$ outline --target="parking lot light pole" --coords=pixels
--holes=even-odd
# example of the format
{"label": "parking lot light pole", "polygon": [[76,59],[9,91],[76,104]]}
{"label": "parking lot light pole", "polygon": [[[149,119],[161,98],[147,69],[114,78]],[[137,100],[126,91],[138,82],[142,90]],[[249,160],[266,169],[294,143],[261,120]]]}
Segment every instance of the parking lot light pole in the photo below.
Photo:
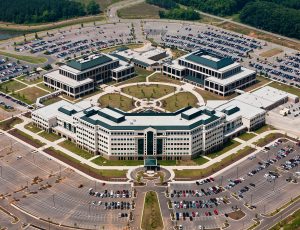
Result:
{"label": "parking lot light pole", "polygon": [[0,166],[0,173],[2,179],[2,166]]}
{"label": "parking lot light pole", "polygon": [[221,176],[220,181],[220,186],[222,186],[223,178],[223,176]]}
{"label": "parking lot light pole", "polygon": [[53,194],[52,198],[53,196],[53,204],[55,208],[55,194]]}
{"label": "parking lot light pole", "polygon": [[96,190],[96,180],[94,181],[95,183],[95,187],[94,185],[95,188],[95,192]]}

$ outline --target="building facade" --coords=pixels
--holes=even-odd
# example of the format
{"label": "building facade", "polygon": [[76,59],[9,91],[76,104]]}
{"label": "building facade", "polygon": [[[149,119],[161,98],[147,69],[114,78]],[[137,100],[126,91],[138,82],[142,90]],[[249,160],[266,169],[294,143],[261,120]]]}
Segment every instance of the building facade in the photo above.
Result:
{"label": "building facade", "polygon": [[124,80],[134,76],[135,73],[133,64],[129,64],[115,57],[105,54],[96,55],[95,54],[84,58],[76,59],[70,61],[65,65],[61,66],[58,70],[55,70],[44,75],[44,84],[49,87],[56,90],[61,90],[69,96],[76,98],[83,96],[93,91],[97,85],[113,80],[117,81],[116,82]]}
{"label": "building facade", "polygon": [[206,90],[220,95],[225,96],[232,94],[237,89],[242,89],[248,87],[256,82],[256,72],[252,70],[242,67],[239,63],[235,62],[229,57],[222,57],[213,53],[201,50],[199,50],[183,56],[171,62],[164,64],[162,70],[163,75],[192,83],[202,87]]}
{"label": "building facade", "polygon": [[197,108],[188,107],[177,111],[173,113],[126,113],[120,110],[112,108],[101,108],[91,105],[86,100],[75,104],[64,101],[60,101],[51,105],[35,110],[32,114],[32,120],[39,127],[64,137],[72,141],[82,148],[97,155],[98,154],[108,159],[122,160],[129,159],[143,159],[151,156],[160,159],[171,160],[190,159],[210,152],[221,148],[227,140],[245,131],[254,129],[260,125],[265,124],[265,110],[254,108],[249,116],[246,111],[251,106],[242,104],[234,105],[234,101],[222,105],[215,108],[204,106]]}

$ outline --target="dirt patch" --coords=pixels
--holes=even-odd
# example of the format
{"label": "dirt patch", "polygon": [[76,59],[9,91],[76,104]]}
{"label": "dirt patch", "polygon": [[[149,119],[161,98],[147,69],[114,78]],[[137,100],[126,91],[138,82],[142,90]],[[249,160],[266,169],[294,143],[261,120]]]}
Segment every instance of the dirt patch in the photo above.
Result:
{"label": "dirt patch", "polygon": [[261,57],[267,57],[265,58],[270,57],[271,57],[279,54],[283,52],[283,50],[278,48],[274,48],[272,49],[271,49],[261,53],[260,54]]}
{"label": "dirt patch", "polygon": [[35,139],[31,139],[28,137],[24,135],[22,135],[20,131],[16,129],[12,129],[14,130],[9,131],[10,134],[33,146],[37,148],[39,148],[45,145],[44,143],[40,142],[40,141]]}
{"label": "dirt patch", "polygon": [[228,213],[228,217],[229,217],[234,220],[239,220],[245,216],[246,215],[243,211],[239,210],[234,212]]}

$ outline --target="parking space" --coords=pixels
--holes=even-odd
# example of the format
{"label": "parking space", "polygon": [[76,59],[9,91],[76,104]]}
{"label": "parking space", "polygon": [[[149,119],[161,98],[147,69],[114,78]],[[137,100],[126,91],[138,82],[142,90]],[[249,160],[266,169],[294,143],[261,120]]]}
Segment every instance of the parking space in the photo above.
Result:
{"label": "parking space", "polygon": [[3,134],[0,139],[0,143],[3,147],[0,151],[1,174],[0,181],[1,185],[0,189],[0,193],[22,210],[45,220],[49,218],[54,223],[72,226],[77,225],[75,226],[92,229],[100,223],[107,229],[121,229],[127,224],[132,206],[132,196],[131,185],[124,183],[122,186],[114,184],[99,183],[85,178],[76,173],[72,170],[58,164],[54,161],[19,143],[8,137]]}
{"label": "parking space", "polygon": [[27,64],[19,62],[17,60],[10,58],[9,59],[1,55],[0,56],[0,82],[11,78],[19,75],[26,72],[30,71],[31,67]]}

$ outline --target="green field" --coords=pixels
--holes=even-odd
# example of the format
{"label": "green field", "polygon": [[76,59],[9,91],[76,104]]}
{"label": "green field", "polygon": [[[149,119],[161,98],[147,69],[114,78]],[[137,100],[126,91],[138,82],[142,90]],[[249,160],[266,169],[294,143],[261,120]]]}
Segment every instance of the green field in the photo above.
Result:
{"label": "green field", "polygon": [[48,140],[49,141],[53,142],[61,138],[61,137],[53,133],[49,133],[45,131],[44,132],[37,134],[40,136]]}
{"label": "green field", "polygon": [[156,84],[153,84],[149,85],[135,85],[122,88],[122,92],[123,92],[134,97],[141,99],[145,98],[148,99],[157,99],[169,94],[175,92],[176,88],[172,86],[162,85]]}
{"label": "green field", "polygon": [[144,161],[142,160],[108,160],[104,158],[101,156],[100,156],[91,161],[94,163],[101,166],[134,166],[143,165],[144,163]]}
{"label": "green field", "polygon": [[59,145],[64,148],[75,154],[80,156],[84,158],[84,159],[88,159],[92,157],[93,157],[93,155],[85,150],[81,149],[80,148],[76,146],[76,144],[68,140],[66,140],[58,144]]}
{"label": "green field", "polygon": [[215,158],[223,154],[236,147],[240,145],[240,143],[236,141],[232,140],[230,140],[226,142],[221,150],[215,151],[206,155],[208,156],[206,157]]}
{"label": "green field", "polygon": [[182,85],[183,83],[180,82],[180,81],[167,76],[165,76],[159,73],[157,73],[153,74],[150,78],[149,76],[149,81],[152,82],[163,82],[170,83],[178,85]]}
{"label": "green field", "polygon": [[36,85],[39,87],[45,89],[45,90],[50,92],[54,92],[55,90],[45,85],[43,84],[45,83],[40,83]]}
{"label": "green field", "polygon": [[139,76],[147,76],[151,74],[152,73],[154,72],[152,71],[150,71],[140,67],[135,66],[135,73]]}
{"label": "green field", "polygon": [[172,112],[176,111],[180,109],[188,106],[197,107],[198,100],[197,100],[196,96],[189,92],[180,92],[167,98],[162,101],[162,108],[166,109],[168,111]]}
{"label": "green field", "polygon": [[157,6],[151,5],[144,2],[120,9],[117,13],[120,18],[133,19],[159,19],[159,11],[163,11],[164,9]]}
{"label": "green field", "polygon": [[106,107],[108,106],[121,109],[121,110],[126,111],[133,110],[131,109],[135,108],[134,104],[135,102],[134,100],[128,97],[115,93],[111,93],[101,96],[98,100],[100,107]]}
{"label": "green field", "polygon": [[0,91],[4,92],[5,93],[15,92],[16,91],[24,88],[27,87],[26,85],[20,82],[13,80],[9,80],[11,81],[7,81],[0,84]]}
{"label": "green field", "polygon": [[47,99],[42,102],[42,104],[46,106],[57,102],[63,100],[61,98],[57,97],[53,97],[48,99]]}
{"label": "green field", "polygon": [[141,227],[144,230],[162,230],[164,229],[159,202],[156,192],[152,191],[150,191],[146,193],[145,197],[143,213]]}
{"label": "green field", "polygon": [[38,78],[34,80],[29,80],[29,77],[23,76],[21,76],[17,78],[19,80],[25,83],[26,84],[31,84],[29,85],[33,84],[37,84],[43,82],[43,78],[41,77]]}
{"label": "green field", "polygon": [[24,89],[17,92],[13,94],[14,97],[28,104],[32,104],[35,103],[37,98],[45,95],[48,94],[47,92],[36,87],[28,87]]}
{"label": "green field", "polygon": [[269,230],[299,230],[300,228],[300,210],[299,210],[295,212],[294,213],[283,220],[281,221]]}
{"label": "green field", "polygon": [[0,51],[0,55],[2,55],[8,57],[14,58],[18,60],[23,61],[34,64],[41,64],[47,62],[47,58],[43,57],[30,56],[15,54],[2,51]]}
{"label": "green field", "polygon": [[41,131],[43,130],[41,129],[36,126],[32,123],[32,122],[27,124],[23,127],[30,131],[36,133],[40,132]]}
{"label": "green field", "polygon": [[265,125],[258,129],[254,131],[255,133],[260,134],[267,131],[274,130],[275,128],[271,126],[266,124],[267,125]]}

